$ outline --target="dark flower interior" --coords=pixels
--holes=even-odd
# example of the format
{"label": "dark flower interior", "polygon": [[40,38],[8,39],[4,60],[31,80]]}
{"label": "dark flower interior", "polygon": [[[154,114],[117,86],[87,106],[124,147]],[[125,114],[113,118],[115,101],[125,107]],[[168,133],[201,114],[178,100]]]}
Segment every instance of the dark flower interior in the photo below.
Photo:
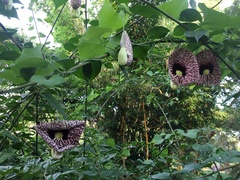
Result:
{"label": "dark flower interior", "polygon": [[183,78],[186,74],[186,70],[185,67],[179,64],[174,64],[173,67],[173,74],[176,75],[177,74],[176,71],[178,70],[182,72],[182,74]]}
{"label": "dark flower interior", "polygon": [[50,138],[53,139],[55,138],[55,134],[59,132],[61,132],[63,135],[62,140],[67,140],[68,139],[69,131],[70,130],[48,130],[47,132]]}
{"label": "dark flower interior", "polygon": [[207,70],[208,69],[211,75],[213,73],[214,65],[210,63],[209,64],[205,64],[200,66],[199,71],[200,75],[203,75],[204,74],[204,70]]}

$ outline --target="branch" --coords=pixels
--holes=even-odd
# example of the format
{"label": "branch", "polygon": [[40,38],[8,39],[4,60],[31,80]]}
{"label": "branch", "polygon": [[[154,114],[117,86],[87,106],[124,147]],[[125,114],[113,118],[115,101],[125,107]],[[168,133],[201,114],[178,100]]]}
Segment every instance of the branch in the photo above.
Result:
{"label": "branch", "polygon": [[66,2],[62,7],[59,13],[58,14],[57,18],[55,20],[49,33],[45,40],[45,41],[41,49],[41,52],[43,50],[46,44],[48,39],[54,28],[56,24],[56,23],[58,20],[66,4]]}
{"label": "branch", "polygon": [[[16,40],[12,37],[11,38],[12,42],[17,46],[20,51],[22,51],[22,48]],[[1,22],[0,21],[0,26],[5,32],[9,32]]]}
{"label": "branch", "polygon": [[217,6],[223,1],[221,0],[217,3],[217,4],[212,7],[211,9],[213,9]]}

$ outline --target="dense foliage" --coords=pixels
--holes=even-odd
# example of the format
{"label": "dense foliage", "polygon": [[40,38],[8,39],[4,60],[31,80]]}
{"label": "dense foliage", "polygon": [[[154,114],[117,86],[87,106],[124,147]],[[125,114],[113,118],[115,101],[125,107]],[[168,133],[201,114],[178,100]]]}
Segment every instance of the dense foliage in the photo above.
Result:
{"label": "dense foliage", "polygon": [[[239,33],[240,19],[238,15],[239,1],[235,1],[232,7],[228,8],[224,13],[217,10],[217,3],[208,7],[202,3],[196,5],[195,1],[180,0],[109,0],[92,2],[92,7],[88,8],[88,1],[82,3],[79,14],[73,14],[70,4],[67,0],[32,0],[29,7],[32,11],[44,11],[48,18],[38,20],[52,25],[55,41],[61,43],[61,47],[51,47],[46,35],[39,33],[39,37],[46,37],[44,44],[35,43],[34,38],[24,36],[11,27],[11,18],[18,18],[17,10],[14,6],[21,1],[14,0],[12,9],[5,9],[5,1],[0,1],[0,15],[9,17],[9,24],[3,24],[0,20],[0,81],[1,85],[0,96],[0,179],[119,179],[240,179],[239,109],[240,55],[238,51],[240,46]],[[171,53],[178,47],[189,49],[195,54],[204,49],[210,49],[218,58],[221,70],[221,85],[209,86],[192,85],[181,86],[176,90],[171,89],[167,61]],[[32,127],[43,122],[62,120],[83,120],[87,125],[79,146],[65,152],[62,159],[51,158],[50,148]],[[121,35],[123,30],[127,31],[133,45],[133,63],[129,66],[120,67],[117,62]],[[30,17],[30,23],[36,21],[35,17]]]}

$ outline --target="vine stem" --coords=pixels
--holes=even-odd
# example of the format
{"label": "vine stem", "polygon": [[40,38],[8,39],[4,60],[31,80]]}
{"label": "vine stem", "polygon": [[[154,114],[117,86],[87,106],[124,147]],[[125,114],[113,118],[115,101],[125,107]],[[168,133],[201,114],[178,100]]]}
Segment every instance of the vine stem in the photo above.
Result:
{"label": "vine stem", "polygon": [[[35,121],[36,125],[39,124],[39,94],[36,94],[36,104],[35,109],[36,107],[36,112]],[[36,133],[35,149],[35,155],[38,155],[38,133]]]}
{"label": "vine stem", "polygon": [[149,140],[148,135],[147,120],[146,113],[144,101],[142,102],[142,106],[144,121],[144,125],[145,133],[146,147],[146,160],[150,159],[149,158]]}
{"label": "vine stem", "polygon": [[[158,101],[154,98],[155,101],[155,100],[162,113],[163,113],[164,116],[166,121],[167,121],[168,125],[169,125],[170,129],[175,136],[175,133],[172,127],[170,121],[168,119],[165,112],[164,111],[160,104],[158,103]],[[176,139],[177,146],[179,147],[179,143],[178,142],[177,139]],[[176,137],[175,137],[176,138]]]}
{"label": "vine stem", "polygon": [[43,50],[46,44],[48,39],[54,28],[63,10],[66,4],[67,3],[63,4],[63,5],[59,13],[58,14],[58,15],[55,20],[49,33],[46,38],[44,43],[41,49],[41,52]]}
{"label": "vine stem", "polygon": [[[208,40],[204,40],[202,37],[199,41],[215,54],[232,72],[238,79],[240,79],[240,75],[223,59],[216,51],[211,48],[211,47],[206,41],[210,40],[209,39],[208,37],[204,35],[204,37]],[[151,3],[145,0],[140,0],[143,2],[147,4],[152,8],[156,10],[168,18],[175,22],[186,30],[191,30],[188,27],[183,24],[178,20],[166,13]]]}

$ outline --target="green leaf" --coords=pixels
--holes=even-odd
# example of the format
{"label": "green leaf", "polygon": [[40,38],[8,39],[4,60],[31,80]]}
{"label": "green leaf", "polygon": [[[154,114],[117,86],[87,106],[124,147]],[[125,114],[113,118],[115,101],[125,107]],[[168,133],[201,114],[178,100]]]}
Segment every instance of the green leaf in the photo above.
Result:
{"label": "green leaf", "polygon": [[191,164],[185,165],[181,171],[184,171],[189,172],[195,170],[201,169],[201,165],[196,163]]}
{"label": "green leaf", "polygon": [[161,134],[155,134],[154,137],[151,142],[158,145],[164,142],[165,139],[163,138]]}
{"label": "green leaf", "polygon": [[99,96],[98,92],[97,94],[93,89],[89,94],[87,98],[88,102],[92,101],[94,99]]}
{"label": "green leaf", "polygon": [[134,46],[133,49],[133,53],[135,58],[144,59],[146,59],[148,52],[150,48],[149,46]]}
{"label": "green leaf", "polygon": [[156,26],[152,28],[147,32],[147,36],[151,39],[158,39],[162,38],[166,36],[170,30],[162,26]]}
{"label": "green leaf", "polygon": [[[179,37],[183,37],[185,32],[187,31],[186,29],[179,25],[175,27],[173,33],[174,36]],[[181,23],[189,29],[189,30],[193,31],[200,28],[201,27],[196,24],[192,23]]]}
{"label": "green leaf", "polygon": [[13,35],[18,31],[14,30],[16,31],[11,30],[13,31],[7,31],[7,32],[0,30],[0,41],[5,41],[3,40],[11,39]]}
{"label": "green leaf", "polygon": [[59,7],[66,3],[68,1],[66,0],[53,0],[55,6],[55,10]]}
{"label": "green leaf", "polygon": [[173,17],[178,19],[180,16],[180,14],[183,10],[188,8],[188,0],[180,0],[182,1],[177,0],[174,0],[170,1],[158,6],[159,8],[160,9],[169,15]]}
{"label": "green leaf", "polygon": [[130,156],[130,149],[126,148],[125,147],[122,151],[121,155],[122,157],[126,157]]}
{"label": "green leaf", "polygon": [[0,54],[0,59],[5,60],[16,60],[20,55],[21,54],[17,51],[2,51]]}
{"label": "green leaf", "polygon": [[86,59],[98,57],[104,55],[107,51],[105,46],[106,42],[106,40],[104,39],[97,38],[93,38],[89,40],[82,39],[78,47],[80,59],[82,60],[86,60]]}
{"label": "green leaf", "polygon": [[66,71],[67,71],[74,66],[75,62],[74,59],[62,59],[55,61],[60,64],[61,66],[62,64],[62,66],[65,70]]}
{"label": "green leaf", "polygon": [[14,6],[13,7],[11,10],[5,10],[5,7],[2,1],[0,1],[0,15],[3,15],[8,17],[9,18],[17,18],[18,20],[18,15],[16,10]]}
{"label": "green leaf", "polygon": [[199,130],[197,129],[195,129],[187,130],[187,133],[186,133],[181,129],[177,129],[177,131],[180,135],[190,138],[195,138],[193,139],[197,138],[197,134]]}
{"label": "green leaf", "polygon": [[118,13],[116,12],[109,1],[105,1],[102,7],[97,16],[99,21],[99,27],[111,28],[113,32],[120,28],[121,28],[127,23],[129,16],[122,11],[121,11]]}
{"label": "green leaf", "polygon": [[233,17],[229,16],[225,14],[214,10],[206,7],[207,6],[203,3],[199,3],[199,7],[203,13],[204,15],[204,20],[201,26],[207,29],[214,30],[214,32],[215,34],[223,32],[227,27],[231,27],[238,28],[240,27],[240,20],[239,16]]}
{"label": "green leaf", "polygon": [[35,75],[31,77],[31,82],[34,82],[42,85],[49,86],[55,86],[61,84],[65,81],[65,79],[59,75],[54,75],[52,76],[48,79],[41,75]]}
{"label": "green leaf", "polygon": [[28,67],[24,68],[21,68],[20,70],[20,74],[27,83],[34,74],[36,70],[36,67]]}
{"label": "green leaf", "polygon": [[68,118],[67,113],[66,115],[64,110],[65,109],[63,109],[61,104],[54,98],[50,92],[46,92],[43,94],[41,94],[42,97],[46,99],[50,106],[51,106],[59,112],[63,117],[63,118],[67,120]]}
{"label": "green leaf", "polygon": [[112,138],[108,138],[106,143],[111,147],[114,148],[115,146],[115,140]]}
{"label": "green leaf", "polygon": [[172,179],[170,175],[170,173],[166,172],[162,172],[164,173],[159,173],[151,176],[152,179],[163,179],[161,180],[165,179],[163,180],[168,180]]}
{"label": "green leaf", "polygon": [[2,70],[4,71],[0,71],[0,78],[3,79],[7,80],[11,82],[13,82],[13,84],[17,85],[22,84],[26,82],[20,75],[18,76],[15,75],[13,71],[9,70]]}
{"label": "green leaf", "polygon": [[154,9],[148,5],[143,5],[137,4],[137,5],[130,8],[130,11],[135,14],[136,14],[149,18],[155,18],[159,16],[160,14],[160,12]]}
{"label": "green leaf", "polygon": [[182,11],[180,15],[180,20],[182,21],[186,21],[190,22],[197,21],[197,20],[201,22],[202,22],[202,18],[200,14],[197,10],[193,9],[186,9]]}
{"label": "green leaf", "polygon": [[75,75],[78,77],[87,81],[91,81],[92,80],[99,74],[101,70],[102,62],[98,60],[88,60],[86,61],[87,63],[79,68],[78,69],[78,70],[74,72],[74,76]]}
{"label": "green leaf", "polygon": [[83,38],[86,40],[88,40],[92,38],[98,38],[102,37],[105,33],[109,33],[110,32],[111,34],[112,30],[111,28],[106,28],[93,26],[89,26],[86,32],[87,33],[85,33]]}
{"label": "green leaf", "polygon": [[198,42],[200,38],[204,37],[203,36],[207,34],[207,30],[203,29],[198,29],[194,31],[187,31],[183,34],[187,37],[194,37],[196,40]]}
{"label": "green leaf", "polygon": [[100,162],[102,163],[107,162],[111,159],[117,155],[117,153],[113,153],[115,154],[108,154],[101,159]]}

